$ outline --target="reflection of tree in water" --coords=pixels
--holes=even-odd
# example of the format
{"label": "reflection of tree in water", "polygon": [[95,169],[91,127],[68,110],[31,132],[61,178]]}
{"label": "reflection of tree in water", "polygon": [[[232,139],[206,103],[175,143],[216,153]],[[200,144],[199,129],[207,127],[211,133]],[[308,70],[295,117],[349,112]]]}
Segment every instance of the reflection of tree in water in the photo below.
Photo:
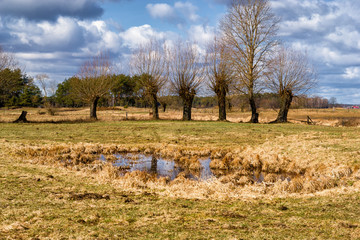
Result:
{"label": "reflection of tree in water", "polygon": [[150,172],[156,174],[157,174],[157,165],[158,161],[156,157],[153,156],[151,161],[151,165]]}

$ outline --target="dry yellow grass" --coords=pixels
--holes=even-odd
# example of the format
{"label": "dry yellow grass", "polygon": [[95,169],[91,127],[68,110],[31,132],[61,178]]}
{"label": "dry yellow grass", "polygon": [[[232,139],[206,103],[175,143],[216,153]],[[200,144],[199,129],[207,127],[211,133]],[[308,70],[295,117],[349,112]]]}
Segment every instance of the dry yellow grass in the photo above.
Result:
{"label": "dry yellow grass", "polygon": [[[255,147],[243,147],[235,149],[212,149],[196,148],[190,149],[160,144],[149,147],[132,145],[98,144],[80,143],[76,144],[56,143],[41,145],[28,145],[5,143],[7,151],[15,158],[29,159],[36,164],[51,164],[83,172],[87,174],[94,174],[103,181],[109,182],[120,185],[126,189],[137,190],[145,188],[173,197],[218,199],[275,196],[284,196],[295,193],[304,194],[319,192],[329,189],[336,191],[360,191],[359,174],[360,164],[358,160],[360,152],[343,153],[331,152],[323,146],[313,147],[319,143],[315,137],[304,132],[304,134],[285,137],[279,137],[274,140]],[[124,176],[119,176],[117,168],[112,165],[98,160],[101,153],[107,156],[117,153],[129,153],[127,152],[153,154],[174,159],[183,167],[192,170],[200,170],[201,166],[198,160],[200,156],[211,155],[212,161],[210,165],[213,170],[236,170],[234,173],[204,181],[196,181],[187,179],[180,175],[172,182],[165,178],[157,178],[148,173],[136,172],[129,173]],[[255,171],[264,173],[264,182],[260,183],[253,182],[252,176]],[[291,182],[286,178],[281,178],[282,175],[291,175]],[[306,142],[298,140],[307,138]],[[331,140],[326,144],[332,144]]]}
{"label": "dry yellow grass", "polygon": [[[309,238],[332,239],[357,239],[360,233],[359,206],[360,194],[360,127],[345,127],[308,126],[296,124],[238,124],[218,122],[146,121],[117,121],[125,117],[124,110],[108,110],[99,112],[100,122],[76,122],[82,119],[87,119],[88,109],[73,110],[63,109],[54,116],[38,113],[39,109],[27,109],[29,113],[28,119],[35,122],[70,121],[64,124],[40,123],[18,124],[0,123],[0,203],[2,207],[0,217],[0,239],[174,239],[200,239],[204,238],[227,239],[238,237],[244,239],[305,239]],[[201,168],[198,159],[211,156],[213,173],[219,172],[218,177],[202,181],[191,180],[180,174],[172,181],[167,177],[157,178],[154,174],[138,171],[130,172],[123,175],[111,163],[115,160],[114,153],[130,153],[154,154],[173,159],[183,166],[197,172]],[[293,120],[305,120],[308,114],[317,124],[337,126],[359,117],[358,111],[336,110],[292,110],[289,118]],[[216,109],[195,109],[194,119],[216,120]],[[11,122],[17,118],[22,109],[16,110],[0,110],[0,122]],[[147,111],[129,108],[128,118],[148,120],[149,116]],[[235,111],[228,114],[233,122],[246,121],[249,114]],[[262,121],[271,121],[276,114],[273,110],[261,112]],[[172,111],[159,117],[166,118],[180,118],[180,111]],[[104,154],[110,162],[98,161],[100,154]],[[265,180],[259,184],[253,176]],[[224,175],[223,170],[234,171]]]}
{"label": "dry yellow grass", "polygon": [[[352,109],[344,109],[338,108],[336,109],[291,109],[289,112],[289,121],[295,123],[305,123],[309,115],[316,125],[332,126],[360,126],[360,110]],[[22,110],[28,111],[27,120],[35,122],[51,122],[74,121],[86,121],[89,117],[89,108],[61,108],[55,109],[55,115],[49,115],[45,109],[34,108],[18,109],[14,109],[8,110],[4,108],[0,110],[0,122],[11,122],[17,119]],[[115,107],[116,108],[100,108],[98,112],[98,118],[102,121],[117,121],[126,120],[126,115],[128,120],[149,120],[153,117],[149,114],[151,110],[147,109]],[[192,119],[200,121],[216,121],[218,118],[218,112],[217,108],[195,109],[192,110]],[[249,121],[251,112],[242,112],[238,109],[234,109],[228,112],[228,121],[233,122],[245,122]],[[166,120],[182,120],[182,110],[169,109],[165,112],[160,112],[160,118]],[[276,110],[270,109],[260,109],[260,123],[267,123],[275,119],[277,115]]]}
{"label": "dry yellow grass", "polygon": [[[54,142],[50,131],[45,137],[47,144],[36,144],[20,141],[5,144],[7,151],[12,153],[14,157],[28,158],[36,164],[51,164],[77,170],[84,170],[91,173],[95,172],[106,179],[131,187],[137,186],[156,189],[163,193],[184,197],[213,198],[237,197],[265,195],[273,196],[292,193],[305,194],[323,191],[327,189],[350,189],[358,192],[360,162],[359,140],[348,131],[339,132],[321,128],[309,131],[295,127],[293,133],[291,127],[282,134],[273,133],[282,126],[253,128],[244,133],[227,131],[232,125],[212,125],[215,134],[228,136],[226,145],[222,145],[224,139],[217,139],[217,136],[206,135],[203,131],[209,131],[202,122],[188,126],[191,130],[190,134],[181,134],[181,129],[171,128],[160,134],[149,129],[163,125],[161,121],[142,126],[145,122],[135,124],[130,133],[136,138],[131,142],[126,140],[129,136],[122,136],[120,143],[68,143],[64,140]],[[236,171],[224,176],[220,173],[218,178],[202,182],[195,182],[180,176],[170,185],[168,179],[159,179],[151,177],[144,173],[130,173],[121,178],[112,165],[98,160],[100,154],[106,155],[108,159],[114,159],[113,153],[130,153],[160,154],[164,158],[174,159],[179,165],[196,173],[202,168],[198,158],[211,156],[210,168],[214,171]],[[128,119],[149,119],[148,110],[132,108],[99,110],[100,123],[87,125],[75,125],[87,132],[91,126],[96,128],[97,140],[103,139],[101,124],[107,125],[102,129],[114,134],[110,127],[119,128],[111,121],[124,119],[127,111]],[[303,119],[309,114],[317,124],[337,126],[344,118],[355,119],[360,115],[360,111],[339,109],[323,109],[321,110],[290,110],[290,117],[293,121]],[[57,121],[75,121],[87,118],[88,109],[58,109],[56,116],[39,113],[44,109],[25,109],[29,111],[28,120],[35,122]],[[216,109],[194,109],[194,119],[203,120],[216,120]],[[1,110],[0,121],[11,121],[17,117],[20,110]],[[249,114],[234,111],[229,113],[229,119],[233,121],[245,121]],[[163,119],[169,118],[174,119],[181,118],[180,111],[171,110],[160,115]],[[277,115],[274,110],[262,110],[263,121],[269,121]],[[239,139],[244,138],[245,142],[260,139],[253,144],[232,144],[230,138]],[[264,181],[259,184],[251,178],[255,172],[263,174]],[[216,188],[220,191],[210,191],[209,188]],[[80,131],[78,136],[83,136],[84,132]],[[10,134],[12,127],[7,125]],[[34,137],[32,132],[28,137]],[[180,132],[175,135],[173,131]],[[28,131],[32,131],[29,125]]]}

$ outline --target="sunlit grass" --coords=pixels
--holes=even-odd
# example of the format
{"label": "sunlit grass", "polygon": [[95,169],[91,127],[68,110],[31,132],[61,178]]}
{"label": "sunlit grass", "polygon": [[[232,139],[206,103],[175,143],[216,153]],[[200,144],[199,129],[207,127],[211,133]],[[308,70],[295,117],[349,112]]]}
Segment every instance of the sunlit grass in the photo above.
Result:
{"label": "sunlit grass", "polygon": [[[0,239],[29,239],[34,238],[69,239],[212,239],[307,239],[311,238],[330,239],[356,239],[360,234],[359,199],[360,157],[360,127],[337,127],[320,125],[288,124],[255,124],[208,121],[194,121],[188,122],[169,120],[147,121],[148,113],[138,109],[127,109],[129,116],[137,116],[144,120],[118,121],[124,110],[108,110],[99,112],[100,121],[74,121],[88,116],[87,110],[59,112],[57,116],[39,115],[36,109],[29,109],[28,120],[43,122],[60,120],[64,123],[38,123],[18,124],[8,123],[20,115],[21,109],[0,115],[0,160]],[[303,192],[291,191],[295,184],[288,184],[289,192],[282,191],[283,183],[269,183],[241,187],[227,183],[195,183],[179,179],[173,183],[144,182],[132,175],[127,179],[117,179],[109,177],[111,173],[104,170],[97,173],[50,163],[26,154],[26,149],[33,147],[46,149],[57,148],[61,145],[67,148],[76,146],[93,148],[117,145],[125,149],[151,150],[165,155],[182,152],[195,156],[205,152],[219,157],[218,161],[223,161],[224,153],[229,158],[243,157],[243,164],[249,164],[259,156],[264,168],[282,167],[288,169],[307,168],[306,177],[315,181],[295,180],[304,188]],[[357,112],[342,110],[311,111],[293,110],[289,116],[301,119],[309,115],[316,121],[335,121],[339,118],[358,118]],[[195,116],[209,120],[217,114],[215,110],[195,110]],[[233,112],[228,115],[237,121],[247,118],[247,113]],[[273,116],[270,111],[263,113],[270,120]],[[106,116],[114,111],[113,117]]]}
{"label": "sunlit grass", "polygon": [[[7,160],[3,154],[0,158],[0,202],[1,206],[0,223],[0,239],[15,239],[47,238],[56,239],[103,239],[107,238],[134,239],[230,239],[234,238],[257,239],[306,239],[310,238],[333,239],[356,239],[360,234],[360,205],[355,203],[360,201],[359,193],[327,196],[309,196],[302,198],[285,198],[215,201],[165,197],[149,190],[131,191],[107,183],[99,182],[87,175],[64,169],[31,164],[21,161]],[[98,194],[101,198],[80,198],[87,194]]]}

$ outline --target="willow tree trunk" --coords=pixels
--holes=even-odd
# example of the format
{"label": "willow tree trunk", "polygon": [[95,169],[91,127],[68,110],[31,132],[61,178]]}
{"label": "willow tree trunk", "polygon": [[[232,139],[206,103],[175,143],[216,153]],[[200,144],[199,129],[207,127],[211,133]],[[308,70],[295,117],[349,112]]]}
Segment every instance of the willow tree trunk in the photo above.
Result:
{"label": "willow tree trunk", "polygon": [[259,114],[257,112],[256,104],[254,95],[251,94],[249,98],[249,101],[251,109],[252,114],[251,117],[250,122],[253,123],[257,123],[259,122],[258,119]]}
{"label": "willow tree trunk", "polygon": [[97,120],[97,107],[99,99],[99,97],[95,97],[91,103],[90,108],[90,118],[94,120]]}
{"label": "willow tree trunk", "polygon": [[222,89],[217,92],[218,101],[219,113],[219,121],[225,121],[226,119],[226,89]]}
{"label": "willow tree trunk", "polygon": [[284,123],[287,122],[287,118],[289,109],[290,108],[293,97],[291,90],[283,90],[285,91],[281,93],[280,98],[280,109],[277,118],[274,122],[280,123]]}
{"label": "willow tree trunk", "polygon": [[167,104],[165,103],[162,104],[163,108],[163,112],[167,112],[166,111]]}
{"label": "willow tree trunk", "polygon": [[159,118],[158,103],[157,99],[157,95],[155,94],[153,94],[152,97],[152,110],[153,114],[152,117],[154,120],[158,120]]}
{"label": "willow tree trunk", "polygon": [[29,121],[26,119],[27,111],[22,111],[22,112],[18,119],[13,122],[16,123],[26,123]]}
{"label": "willow tree trunk", "polygon": [[192,105],[194,97],[195,96],[185,96],[187,97],[183,98],[183,105],[184,103],[183,110],[183,116],[182,120],[186,121],[190,121],[191,119],[191,115]]}

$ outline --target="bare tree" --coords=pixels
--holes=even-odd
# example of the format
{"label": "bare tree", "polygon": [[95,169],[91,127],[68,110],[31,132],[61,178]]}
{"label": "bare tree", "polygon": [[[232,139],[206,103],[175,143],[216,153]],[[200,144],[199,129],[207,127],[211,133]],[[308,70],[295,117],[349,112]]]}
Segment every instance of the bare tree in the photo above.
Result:
{"label": "bare tree", "polygon": [[229,92],[230,85],[232,84],[233,78],[233,72],[230,66],[229,62],[227,58],[227,49],[223,40],[216,37],[215,36],[213,40],[208,46],[207,53],[205,58],[206,68],[206,73],[209,81],[208,84],[211,90],[216,94],[218,99],[219,115],[219,121],[226,121],[226,96]]}
{"label": "bare tree", "polygon": [[0,71],[1,71],[7,68],[13,70],[20,67],[19,66],[19,65],[15,58],[13,54],[5,52],[1,46],[0,47]]}
{"label": "bare tree", "polygon": [[140,83],[144,90],[144,94],[150,99],[152,106],[153,115],[153,119],[159,119],[158,102],[158,94],[159,92],[167,82],[168,74],[168,70],[166,58],[166,45],[162,41],[151,39],[148,43],[139,45],[139,46],[133,54],[131,63],[132,71],[136,74],[140,76]]}
{"label": "bare tree", "polygon": [[35,77],[39,84],[41,88],[44,92],[44,94],[45,100],[48,96],[47,94],[48,84],[47,79],[49,79],[49,76],[46,74],[39,74],[35,76]]}
{"label": "bare tree", "polygon": [[306,55],[293,49],[288,48],[281,46],[278,50],[275,56],[269,64],[265,82],[267,87],[278,94],[280,98],[280,109],[277,118],[274,122],[287,122],[287,116],[293,97],[298,94],[303,94],[315,85],[316,81],[316,73],[313,67],[310,63]]}
{"label": "bare tree", "polygon": [[97,119],[97,115],[96,111],[98,102],[101,97],[108,94],[113,84],[112,77],[111,79],[112,64],[107,55],[102,52],[90,60],[82,64],[78,73],[77,77],[71,78],[71,87],[73,94],[77,97],[90,104],[90,119]]}
{"label": "bare tree", "polygon": [[230,48],[228,56],[237,79],[237,88],[241,93],[246,95],[248,99],[251,108],[252,114],[250,122],[254,123],[258,123],[258,116],[255,98],[255,94],[259,90],[259,82],[262,77],[262,74],[266,66],[266,60],[273,48],[277,43],[275,38],[277,32],[279,19],[271,12],[270,0],[235,0],[224,17],[221,23],[221,28],[223,32],[226,45]]}
{"label": "bare tree", "polygon": [[329,100],[329,105],[334,108],[335,108],[336,104],[337,104],[337,100],[336,97],[331,97]]}
{"label": "bare tree", "polygon": [[179,40],[175,45],[169,52],[170,80],[170,87],[172,92],[180,96],[183,102],[183,120],[191,120],[191,112],[193,101],[195,96],[198,92],[201,85],[204,80],[204,68],[199,64],[200,56],[197,47],[193,44],[189,42],[184,42]]}

